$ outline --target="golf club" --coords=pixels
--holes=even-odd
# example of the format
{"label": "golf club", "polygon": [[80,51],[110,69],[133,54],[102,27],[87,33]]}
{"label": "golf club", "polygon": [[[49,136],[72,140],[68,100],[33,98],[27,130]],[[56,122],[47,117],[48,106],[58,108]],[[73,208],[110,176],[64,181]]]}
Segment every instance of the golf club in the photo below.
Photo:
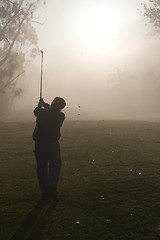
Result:
{"label": "golf club", "polygon": [[40,53],[41,51],[41,74],[40,87],[40,98],[42,98],[42,82],[43,68],[43,52],[41,49]]}

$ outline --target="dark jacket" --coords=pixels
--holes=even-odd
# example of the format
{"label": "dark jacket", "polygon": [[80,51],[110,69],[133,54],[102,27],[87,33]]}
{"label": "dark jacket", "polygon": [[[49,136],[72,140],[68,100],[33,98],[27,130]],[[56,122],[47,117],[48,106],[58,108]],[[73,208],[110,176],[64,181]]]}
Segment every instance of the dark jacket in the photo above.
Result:
{"label": "dark jacket", "polygon": [[33,140],[36,142],[54,142],[59,140],[61,135],[60,134],[60,129],[65,119],[65,114],[61,112],[57,112],[52,109],[52,111],[48,106],[47,108],[43,108],[40,106],[39,106],[35,108],[34,113],[37,119],[36,121],[36,125],[33,134]]}

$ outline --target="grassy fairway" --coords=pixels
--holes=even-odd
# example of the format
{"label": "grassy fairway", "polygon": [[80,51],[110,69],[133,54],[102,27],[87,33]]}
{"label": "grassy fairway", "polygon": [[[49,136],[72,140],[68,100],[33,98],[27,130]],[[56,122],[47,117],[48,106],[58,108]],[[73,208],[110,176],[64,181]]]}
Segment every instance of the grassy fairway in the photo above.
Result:
{"label": "grassy fairway", "polygon": [[[67,240],[65,239],[78,240],[160,240],[160,123],[156,123],[129,121],[65,121],[62,131],[61,145],[63,165],[59,187],[59,203],[55,206],[51,204],[42,209],[37,218],[33,220],[30,213],[35,207],[40,197],[40,193],[35,172],[36,166],[33,154],[33,143],[31,137],[34,123],[12,123],[0,124],[0,186],[1,191],[0,200],[0,219],[1,225],[0,239],[5,240],[10,240],[19,227],[22,233],[24,232],[26,237],[20,239]],[[30,223],[30,230],[26,231],[25,229]],[[33,235],[38,233],[41,237],[37,238]],[[29,220],[25,221],[27,216]]]}

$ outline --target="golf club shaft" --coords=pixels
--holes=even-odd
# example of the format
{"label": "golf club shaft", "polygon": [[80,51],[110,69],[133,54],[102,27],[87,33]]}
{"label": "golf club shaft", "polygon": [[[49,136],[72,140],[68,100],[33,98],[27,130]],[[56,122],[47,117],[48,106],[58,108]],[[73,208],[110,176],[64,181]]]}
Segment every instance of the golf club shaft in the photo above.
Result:
{"label": "golf club shaft", "polygon": [[40,53],[41,51],[41,75],[40,88],[40,98],[42,98],[42,88],[43,74],[43,52],[41,49]]}

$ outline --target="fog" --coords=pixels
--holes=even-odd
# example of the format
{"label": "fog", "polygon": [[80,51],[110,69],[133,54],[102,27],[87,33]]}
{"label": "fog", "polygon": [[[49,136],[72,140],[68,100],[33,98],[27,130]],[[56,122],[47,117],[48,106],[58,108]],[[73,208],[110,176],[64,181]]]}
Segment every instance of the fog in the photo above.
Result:
{"label": "fog", "polygon": [[[44,21],[44,25],[35,25],[39,40],[39,48],[43,50],[44,54],[43,75],[43,97],[46,102],[51,102],[55,96],[63,97],[67,103],[67,107],[64,111],[67,119],[127,119],[156,120],[160,120],[160,78],[159,61],[160,57],[159,44],[159,36],[152,34],[154,30],[150,25],[146,26],[147,21],[141,16],[137,8],[140,8],[140,1],[127,1],[123,0],[115,1],[88,1],[78,1],[68,0],[67,4],[62,1],[49,1],[47,6],[40,16],[40,21]],[[36,106],[39,99],[40,77],[40,70],[41,56],[39,55],[27,68],[24,75],[19,78],[17,83],[19,87],[23,89],[23,95],[15,98],[13,103],[12,110],[13,114],[19,112],[17,116],[33,119],[33,110]],[[100,23],[102,13],[105,13]],[[25,110],[29,117],[23,114]],[[104,19],[107,14],[108,18]]]}

